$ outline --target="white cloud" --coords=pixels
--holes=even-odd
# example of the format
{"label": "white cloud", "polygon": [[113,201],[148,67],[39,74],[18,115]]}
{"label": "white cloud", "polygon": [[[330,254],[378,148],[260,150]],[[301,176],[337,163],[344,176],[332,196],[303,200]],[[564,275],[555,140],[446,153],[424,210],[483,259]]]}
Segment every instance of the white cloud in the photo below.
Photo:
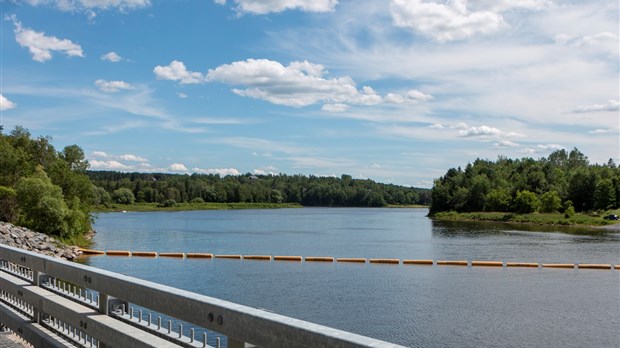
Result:
{"label": "white cloud", "polygon": [[3,111],[15,108],[17,105],[17,104],[6,98],[4,95],[0,94],[0,111]]}
{"label": "white cloud", "polygon": [[[233,0],[229,2],[236,4],[235,10],[239,13],[266,14],[276,12],[281,12],[287,10],[299,10],[307,12],[326,12],[333,11],[339,0]],[[226,4],[227,0],[215,0],[215,3],[222,5]]]}
{"label": "white cloud", "polygon": [[[229,84],[246,86],[246,89],[233,89],[233,92],[239,95],[268,101],[274,104],[298,107],[308,106],[317,103],[325,103],[323,110],[331,112],[341,112],[346,110],[347,104],[354,105],[376,105],[383,102],[383,98],[372,88],[367,85],[358,90],[355,83],[350,77],[327,78],[323,77],[327,72],[323,66],[306,61],[300,62],[291,62],[287,67],[276,61],[264,59],[249,59],[219,66],[214,69],[210,69],[207,75],[207,81],[217,81]],[[429,97],[418,91],[410,91],[407,95],[401,97],[402,101],[416,99],[421,100]],[[390,98],[393,103],[394,93]]]}
{"label": "white cloud", "polygon": [[100,151],[95,151],[92,153],[92,157],[101,158],[108,158],[109,156],[106,152]]}
{"label": "white cloud", "polygon": [[184,93],[180,92],[178,93],[177,94],[178,97],[183,99],[188,98],[188,95]]}
{"label": "white cloud", "polygon": [[273,166],[265,166],[267,167],[258,168],[253,170],[253,173],[257,175],[279,175],[278,168],[277,168]]}
{"label": "white cloud", "polygon": [[101,89],[102,91],[109,92],[117,92],[120,90],[130,90],[135,88],[126,82],[122,81],[107,81],[100,79],[99,79],[95,81],[95,85]]}
{"label": "white cloud", "polygon": [[24,28],[16,16],[13,15],[11,18],[15,26],[15,30],[14,31],[16,40],[20,46],[28,48],[29,51],[34,61],[43,62],[52,59],[52,52],[58,52],[70,56],[84,57],[83,51],[80,45],[74,43],[67,39],[59,39],[53,36],[46,36],[44,32],[37,32],[29,28]]}
{"label": "white cloud", "polygon": [[520,144],[507,140],[501,140],[494,144],[495,147],[502,148],[518,147],[519,145]]}
{"label": "white cloud", "polygon": [[493,127],[483,125],[478,127],[473,126],[459,131],[459,135],[462,137],[474,137],[484,139],[488,139],[509,138],[523,136],[517,133],[511,132],[505,132]]}
{"label": "white cloud", "polygon": [[119,158],[126,161],[141,162],[148,162],[148,160],[144,158],[131,154],[124,154],[120,156],[119,157]]}
{"label": "white cloud", "polygon": [[183,164],[179,163],[174,163],[165,168],[169,171],[174,172],[188,172],[188,168]]}
{"label": "white cloud", "polygon": [[106,170],[128,170],[132,168],[115,160],[102,161],[98,160],[91,160],[89,161],[90,167],[91,169]]}
{"label": "white cloud", "polygon": [[100,56],[101,60],[103,60],[111,62],[118,62],[124,59],[114,51],[112,51]]}
{"label": "white cloud", "polygon": [[415,103],[423,101],[427,101],[433,99],[433,95],[423,93],[417,90],[410,90],[404,94],[394,93],[388,93],[385,97],[385,102],[389,103],[400,104],[411,103]]}
{"label": "white cloud", "polygon": [[222,177],[230,175],[232,176],[236,176],[241,174],[237,169],[233,168],[211,168],[207,169],[199,168],[192,168],[192,171],[196,173],[203,174],[214,174],[218,175]]}
{"label": "white cloud", "polygon": [[427,2],[420,0],[392,0],[390,6],[392,18],[396,26],[410,29],[439,41],[448,41],[464,39],[480,34],[489,34],[499,30],[505,25],[501,13],[485,10],[475,11],[469,11],[467,0],[453,0],[447,3]]}
{"label": "white cloud", "polygon": [[88,13],[90,12],[86,10],[100,9],[102,10],[113,9],[118,9],[122,11],[130,10],[147,7],[151,5],[151,0],[25,0],[25,2],[33,6],[42,5],[51,5],[62,11],[84,11]]}
{"label": "white cloud", "polygon": [[573,112],[578,113],[601,112],[605,112],[620,111],[620,101],[616,100],[610,100],[605,104],[597,104],[581,106],[577,107]]}
{"label": "white cloud", "polygon": [[614,133],[618,134],[620,131],[620,127],[614,127],[616,128],[602,129],[598,129],[587,132],[590,134],[609,134]]}
{"label": "white cloud", "polygon": [[560,145],[556,144],[552,144],[544,145],[540,144],[533,148],[525,148],[523,152],[529,154],[535,154],[548,152],[557,150],[561,150],[565,148],[564,147]]}
{"label": "white cloud", "polygon": [[349,109],[349,105],[340,103],[336,103],[334,104],[324,104],[321,109],[324,111],[329,112],[344,112]]}
{"label": "white cloud", "polygon": [[188,71],[184,63],[176,60],[174,60],[167,66],[156,66],[153,70],[158,80],[169,80],[178,81],[182,84],[196,84],[205,82],[205,78],[203,74],[199,72],[192,72]]}

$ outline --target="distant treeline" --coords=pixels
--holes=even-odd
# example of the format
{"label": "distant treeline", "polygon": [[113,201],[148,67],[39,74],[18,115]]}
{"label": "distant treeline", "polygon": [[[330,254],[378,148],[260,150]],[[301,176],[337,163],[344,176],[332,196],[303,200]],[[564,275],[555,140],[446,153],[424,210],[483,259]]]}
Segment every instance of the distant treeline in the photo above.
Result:
{"label": "distant treeline", "polygon": [[307,206],[379,207],[390,205],[430,204],[430,190],[377,183],[371,180],[354,179],[349,175],[343,175],[339,178],[296,175],[252,175],[226,176],[197,174],[125,173],[113,171],[87,171],[88,176],[98,192],[98,203],[105,204],[111,201],[116,203],[155,202],[166,205],[182,202],[215,202],[232,203],[241,202],[264,203],[295,203]]}
{"label": "distant treeline", "polygon": [[535,160],[531,158],[511,159],[500,157],[495,161],[478,159],[472,164],[467,164],[464,170],[460,168],[450,168],[445,175],[435,180],[432,190],[432,204],[430,210],[431,214],[443,211],[469,212],[486,211],[528,213],[537,212],[562,212],[568,216],[577,211],[587,211],[615,209],[620,206],[620,169],[611,158],[607,164],[590,164],[588,158],[576,148],[568,152],[564,149],[553,152],[546,158]]}

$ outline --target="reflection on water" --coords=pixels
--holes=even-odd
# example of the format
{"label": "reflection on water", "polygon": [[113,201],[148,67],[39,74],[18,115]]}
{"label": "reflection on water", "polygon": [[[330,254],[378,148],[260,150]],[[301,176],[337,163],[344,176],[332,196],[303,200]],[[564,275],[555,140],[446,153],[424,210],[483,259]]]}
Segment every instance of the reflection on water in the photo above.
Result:
{"label": "reflection on water", "polygon": [[[538,269],[517,269],[329,263],[309,263],[237,260],[186,260],[159,258],[92,257],[87,261],[92,265],[232,301],[410,346],[452,347],[456,346],[619,347],[620,341],[617,330],[620,325],[620,271]],[[351,257],[371,257],[542,262],[620,263],[620,235],[616,233],[578,233],[555,227],[542,234],[540,226],[519,226],[499,224],[443,222],[427,219],[425,209],[304,209],[151,213],[100,214],[94,248],[165,251],[191,251],[223,253]]]}

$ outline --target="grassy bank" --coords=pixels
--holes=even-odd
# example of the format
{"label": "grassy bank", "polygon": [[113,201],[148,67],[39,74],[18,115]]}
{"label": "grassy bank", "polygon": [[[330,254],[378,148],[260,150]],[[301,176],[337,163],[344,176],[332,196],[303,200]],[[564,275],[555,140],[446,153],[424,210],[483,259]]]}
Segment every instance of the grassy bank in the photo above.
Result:
{"label": "grassy bank", "polygon": [[276,203],[210,203],[178,203],[173,206],[167,207],[161,207],[156,203],[140,203],[127,205],[119,204],[114,204],[107,206],[100,206],[93,209],[93,212],[117,212],[121,211],[142,212],[165,211],[179,211],[202,210],[221,210],[244,209],[267,209],[290,208],[300,208],[302,205],[285,203],[280,204]]}
{"label": "grassy bank", "polygon": [[558,213],[540,213],[524,214],[493,212],[484,212],[458,213],[453,211],[449,212],[440,212],[433,215],[432,218],[440,220],[457,221],[485,221],[515,223],[522,223],[542,225],[560,225],[583,226],[600,226],[617,223],[618,221],[603,220],[603,216],[612,213],[618,214],[617,210],[613,212],[608,212],[599,216],[578,213],[569,218],[565,218],[564,214]]}

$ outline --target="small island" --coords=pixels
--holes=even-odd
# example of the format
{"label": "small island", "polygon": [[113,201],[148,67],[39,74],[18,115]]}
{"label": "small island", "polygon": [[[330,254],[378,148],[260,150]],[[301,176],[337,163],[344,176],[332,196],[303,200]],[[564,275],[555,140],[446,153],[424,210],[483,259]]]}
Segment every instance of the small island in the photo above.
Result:
{"label": "small island", "polygon": [[464,168],[450,168],[446,174],[435,180],[431,193],[432,199],[429,216],[436,219],[467,221],[485,221],[561,225],[584,225],[593,226],[617,223],[617,217],[620,212],[620,169],[611,158],[607,164],[590,164],[586,156],[576,148],[568,152],[563,148],[537,160],[531,158],[511,159],[500,157],[495,161],[478,159]]}

